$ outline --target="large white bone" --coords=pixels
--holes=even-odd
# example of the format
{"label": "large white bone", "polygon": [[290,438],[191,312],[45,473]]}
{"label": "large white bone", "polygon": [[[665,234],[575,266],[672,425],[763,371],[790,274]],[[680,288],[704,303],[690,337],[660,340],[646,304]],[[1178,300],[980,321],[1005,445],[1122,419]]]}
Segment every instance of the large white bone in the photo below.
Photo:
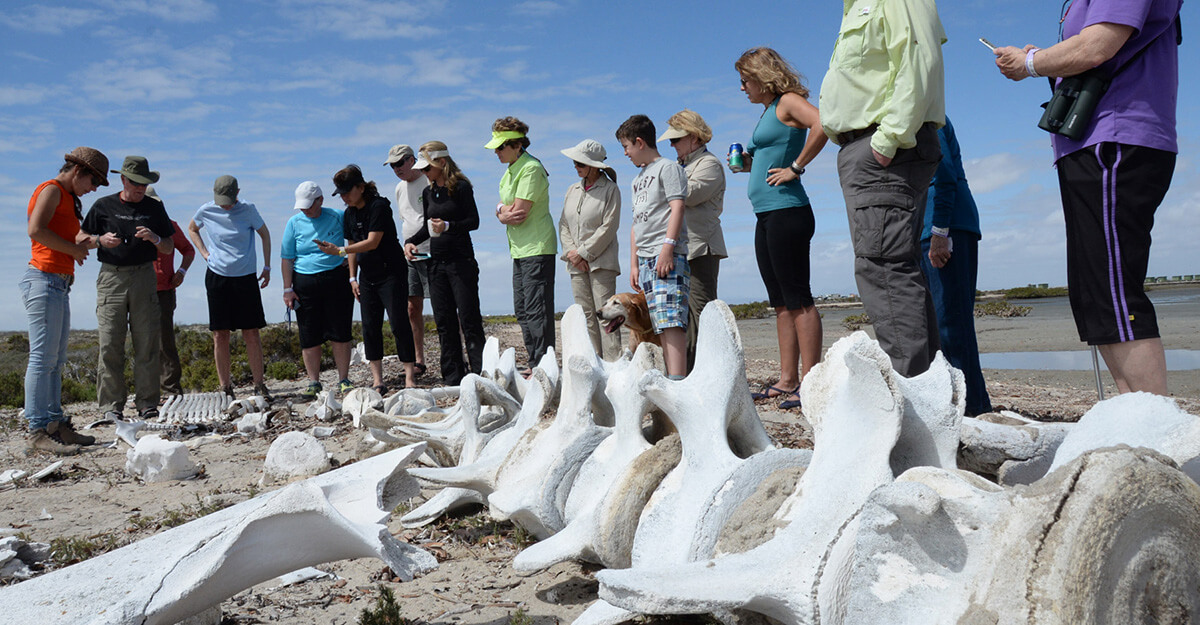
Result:
{"label": "large white bone", "polygon": [[1200,482],[1200,417],[1183,412],[1173,399],[1147,393],[1127,393],[1098,403],[1085,413],[1059,446],[1050,470],[1059,468],[1087,451],[1106,446],[1122,444],[1153,449],[1171,458],[1195,481]]}
{"label": "large white bone", "polygon": [[1164,457],[1149,450],[1122,447],[1089,451],[1030,487],[1003,489],[969,473],[931,468],[914,469],[875,491],[833,547],[819,587],[820,623],[889,624],[1034,623],[1189,623],[1200,611],[1200,565],[1193,556],[1200,547],[1200,489]]}
{"label": "large white bone", "polygon": [[601,598],[624,609],[641,613],[705,613],[746,609],[761,612],[785,623],[814,623],[816,587],[827,549],[873,489],[894,479],[888,459],[900,435],[904,400],[886,354],[863,333],[856,333],[832,345],[824,361],[812,369],[802,385],[801,394],[806,413],[814,429],[815,451],[794,492],[775,515],[786,525],[771,540],[747,552],[689,564],[647,564],[626,570],[599,571]]}
{"label": "large white bone", "polygon": [[418,492],[418,487],[402,468],[423,451],[423,445],[412,445],[285,487],[84,562],[0,590],[0,604],[4,605],[6,621],[42,624],[173,624],[200,612],[253,585],[303,567],[346,558],[377,557],[387,563],[396,575],[406,580],[437,567],[431,554],[393,539],[385,523],[393,507]]}
{"label": "large white bone", "polygon": [[346,393],[342,400],[342,408],[344,413],[352,418],[354,427],[360,427],[361,417],[367,410],[383,408],[383,397],[377,390],[365,388],[355,388]]}
{"label": "large white bone", "polygon": [[579,468],[603,440],[612,433],[612,428],[597,426],[592,417],[594,408],[612,420],[612,408],[604,394],[607,370],[594,352],[587,334],[586,319],[582,307],[576,304],[569,307],[563,316],[561,326],[565,364],[559,408],[554,419],[544,427],[536,427],[525,435],[505,460],[498,473],[495,490],[488,497],[491,514],[497,519],[511,519],[541,539],[562,529],[566,523],[564,517],[566,501]]}
{"label": "large white bone", "polygon": [[1029,484],[1045,476],[1053,462],[1058,448],[1075,423],[1041,423],[1025,419],[1010,413],[997,419],[993,416],[987,419],[963,418],[960,431],[959,467],[977,473],[994,477],[1002,485]]}

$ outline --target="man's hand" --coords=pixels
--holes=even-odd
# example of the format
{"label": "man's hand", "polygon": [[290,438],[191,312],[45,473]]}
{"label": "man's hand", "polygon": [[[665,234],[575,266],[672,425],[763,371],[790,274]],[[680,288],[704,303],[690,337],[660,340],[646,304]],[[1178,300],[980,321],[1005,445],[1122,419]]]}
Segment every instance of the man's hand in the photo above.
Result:
{"label": "man's hand", "polygon": [[943,268],[949,261],[951,257],[950,238],[933,235],[930,239],[930,249],[928,256],[932,265],[936,268]]}
{"label": "man's hand", "polygon": [[876,151],[872,147],[872,154],[875,159],[881,166],[885,168],[889,166],[893,159],[892,157],[887,157]]}
{"label": "man's hand", "polygon": [[260,289],[265,289],[270,281],[270,271],[269,267],[264,267],[259,277],[260,283]]}
{"label": "man's hand", "polygon": [[655,268],[656,274],[660,279],[667,277],[674,267],[673,254],[673,247],[670,249],[664,244],[657,259]]}
{"label": "man's hand", "polygon": [[149,229],[144,226],[137,226],[134,236],[138,239],[145,241],[157,246],[161,241],[161,237],[160,237]]}

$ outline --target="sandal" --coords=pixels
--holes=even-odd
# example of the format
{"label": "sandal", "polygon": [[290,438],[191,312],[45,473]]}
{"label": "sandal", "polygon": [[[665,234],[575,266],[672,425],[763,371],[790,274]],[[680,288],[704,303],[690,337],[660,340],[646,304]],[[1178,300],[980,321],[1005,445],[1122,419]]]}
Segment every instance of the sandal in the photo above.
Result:
{"label": "sandal", "polygon": [[427,369],[427,364],[418,362],[414,364],[415,374],[418,376],[422,376],[426,373]]}
{"label": "sandal", "polygon": [[794,389],[790,391],[772,385],[768,383],[764,383],[760,391],[751,393],[751,396],[754,401],[761,401],[775,398],[786,395],[797,395],[799,389],[799,385]]}
{"label": "sandal", "polygon": [[386,396],[388,391],[388,387],[384,384],[380,384],[372,386],[372,390],[378,392],[382,396]]}
{"label": "sandal", "polygon": [[801,408],[801,399],[795,399],[793,400],[788,400],[784,401],[779,404],[779,408],[782,410],[786,410],[795,409]]}

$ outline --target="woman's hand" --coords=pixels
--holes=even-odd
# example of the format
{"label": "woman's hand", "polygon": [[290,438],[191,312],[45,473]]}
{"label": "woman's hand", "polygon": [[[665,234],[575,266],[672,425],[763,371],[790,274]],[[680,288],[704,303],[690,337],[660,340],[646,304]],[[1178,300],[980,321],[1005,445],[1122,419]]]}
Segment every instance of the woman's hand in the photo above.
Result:
{"label": "woman's hand", "polygon": [[321,240],[314,239],[314,243],[318,246],[319,250],[327,254],[335,256],[341,256],[340,247],[335,245],[330,242]]}
{"label": "woman's hand", "polygon": [[1019,81],[1029,77],[1025,64],[1026,54],[1036,46],[1026,45],[1022,50],[1011,46],[999,47],[995,48],[996,65],[1004,76],[1014,81]]}
{"label": "woman's hand", "polygon": [[283,299],[285,306],[289,309],[295,309],[295,304],[298,300],[298,296],[294,292],[285,290],[283,294]]}
{"label": "woman's hand", "polygon": [[567,259],[574,267],[583,272],[587,272],[590,271],[590,265],[583,257],[578,254],[577,250],[569,250],[566,254]]}
{"label": "woman's hand", "polygon": [[429,227],[432,233],[439,235],[445,232],[446,228],[446,223],[443,219],[437,218],[433,218],[428,220]]}
{"label": "woman's hand", "polygon": [[406,243],[403,247],[404,254],[407,260],[411,262],[415,260],[415,255],[418,250],[416,245],[411,243]]}
{"label": "woman's hand", "polygon": [[742,156],[743,164],[741,168],[735,169],[728,161],[728,155],[727,158],[727,164],[731,172],[738,173],[750,171],[752,164],[753,158],[751,154],[743,152]]}
{"label": "woman's hand", "polygon": [[798,179],[799,175],[789,167],[783,168],[774,168],[768,170],[768,176],[766,180],[770,186],[776,186],[788,183]]}
{"label": "woman's hand", "polygon": [[270,281],[270,267],[264,267],[259,277],[260,289],[265,289]]}
{"label": "woman's hand", "polygon": [[356,280],[350,282],[351,288],[354,296],[356,300],[360,300],[360,291],[359,284]]}

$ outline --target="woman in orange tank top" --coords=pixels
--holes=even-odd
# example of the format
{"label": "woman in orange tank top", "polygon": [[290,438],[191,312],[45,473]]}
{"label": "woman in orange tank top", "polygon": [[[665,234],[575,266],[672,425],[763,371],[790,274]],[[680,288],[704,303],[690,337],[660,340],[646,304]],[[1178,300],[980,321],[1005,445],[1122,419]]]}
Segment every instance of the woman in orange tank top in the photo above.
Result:
{"label": "woman in orange tank top", "polygon": [[56,178],[40,184],[31,197],[28,207],[28,233],[31,240],[31,259],[27,271],[19,285],[29,320],[29,338],[30,352],[25,382],[25,413],[31,431],[30,450],[69,456],[79,451],[79,446],[94,443],[94,437],[77,434],[64,414],[61,403],[61,372],[66,359],[70,325],[69,292],[73,281],[75,264],[80,264],[98,244],[97,238],[79,232],[82,213],[79,197],[107,184],[108,160],[100,151],[80,146],[65,156],[65,162]]}

